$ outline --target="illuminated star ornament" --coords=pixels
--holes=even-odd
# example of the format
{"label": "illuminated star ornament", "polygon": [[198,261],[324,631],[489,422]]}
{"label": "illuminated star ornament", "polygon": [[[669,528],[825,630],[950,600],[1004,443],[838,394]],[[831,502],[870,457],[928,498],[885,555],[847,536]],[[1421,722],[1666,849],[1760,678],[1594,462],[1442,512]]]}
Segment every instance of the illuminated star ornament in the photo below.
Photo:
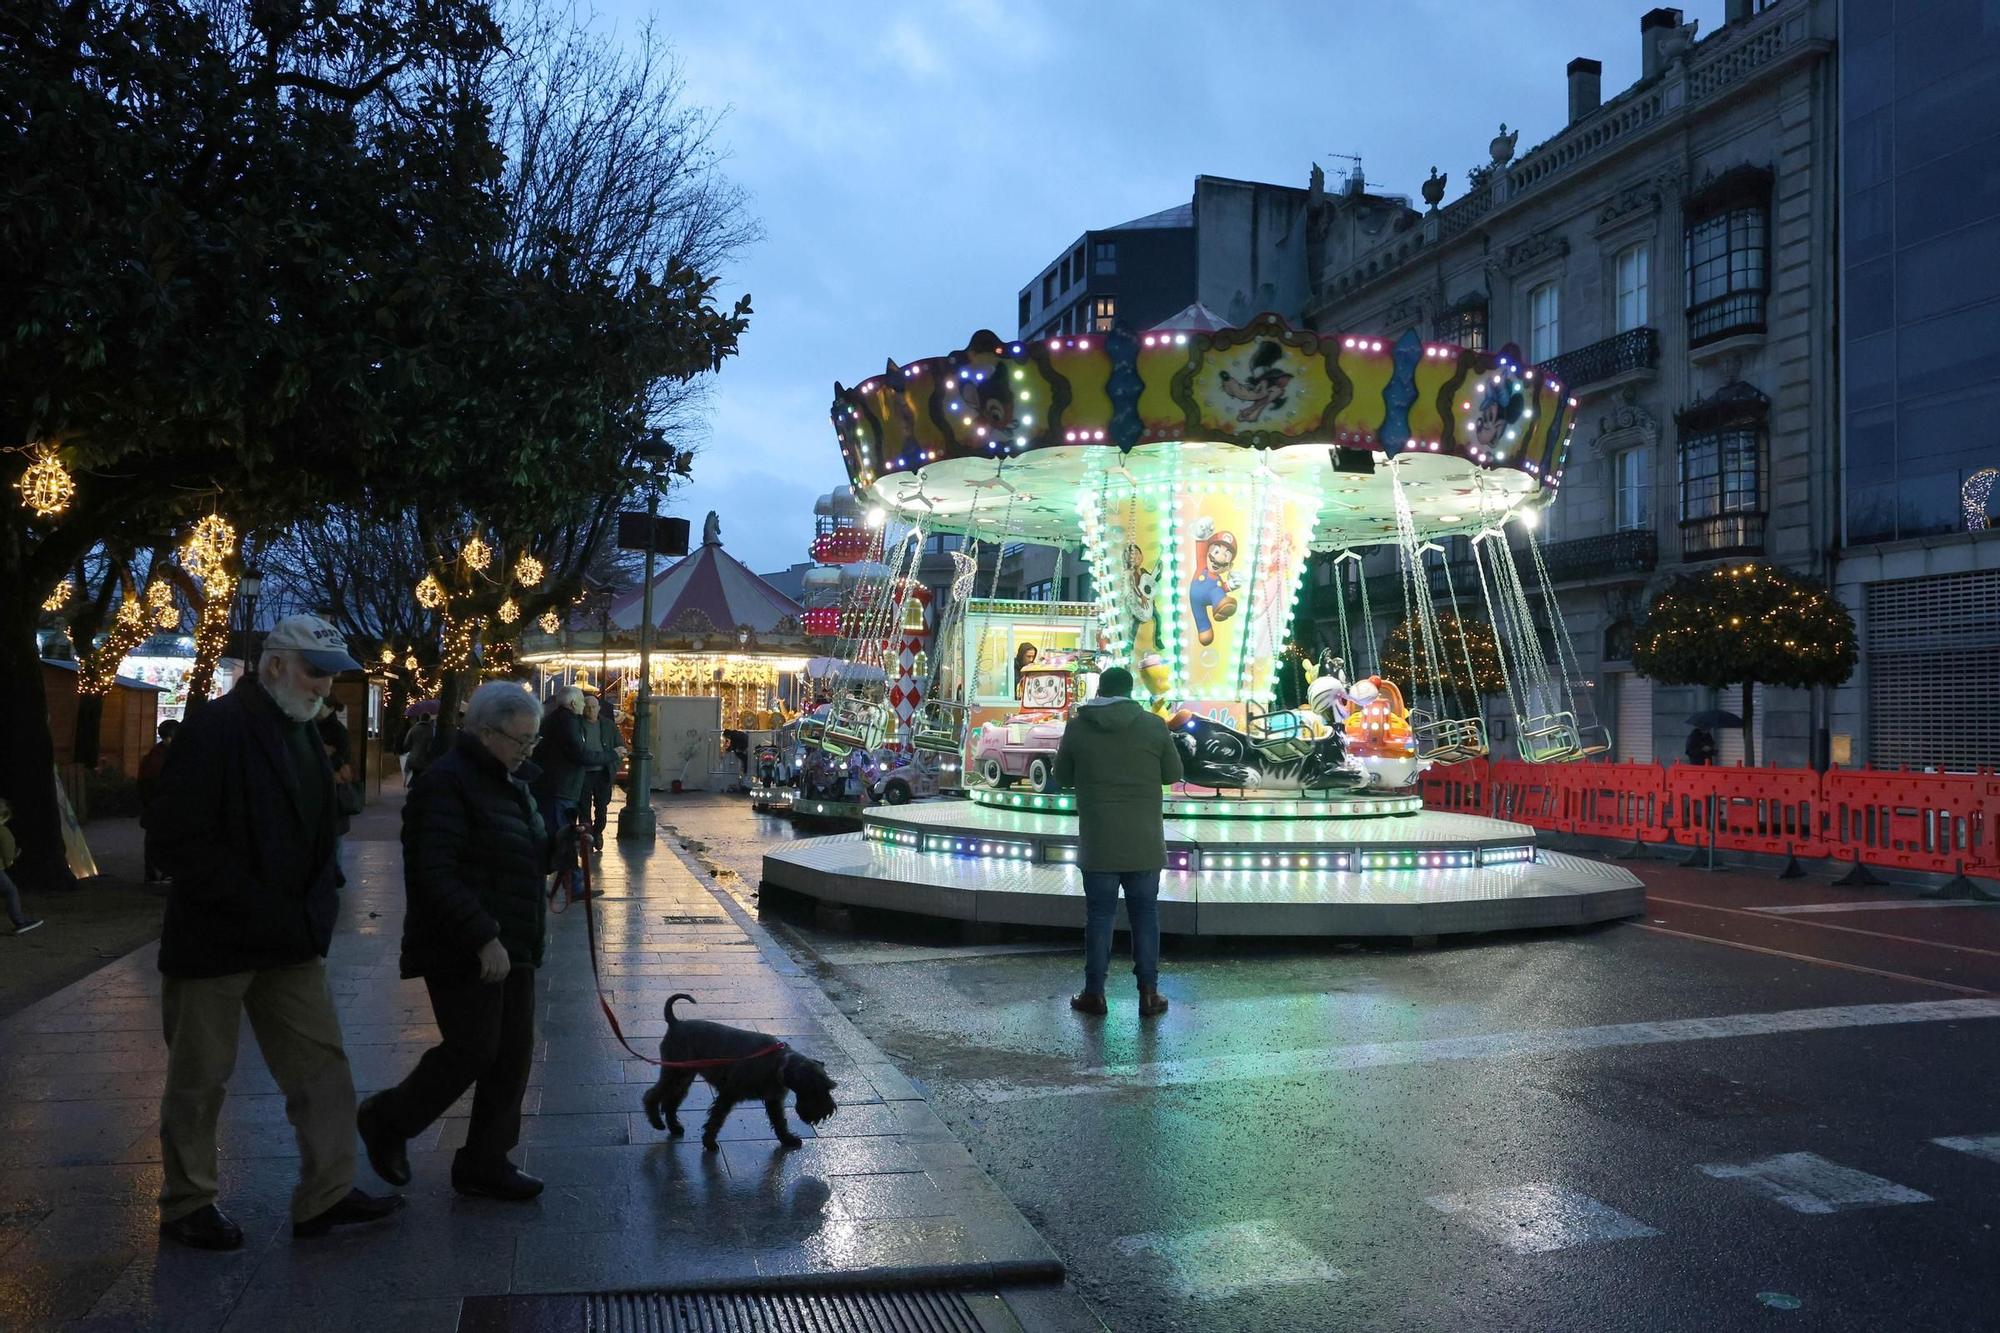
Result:
{"label": "illuminated star ornament", "polygon": [[467,566],[474,571],[484,571],[490,566],[492,558],[492,549],[476,534],[468,539],[462,551],[462,556]]}
{"label": "illuminated star ornament", "polygon": [[427,574],[415,587],[415,595],[419,605],[427,609],[434,610],[442,606],[445,600],[444,589],[435,577]]}
{"label": "illuminated star ornament", "polygon": [[15,484],[26,507],[38,517],[51,517],[65,511],[75,492],[74,481],[58,459],[52,447],[45,445],[39,448],[35,458]]}
{"label": "illuminated star ornament", "polygon": [[545,633],[554,634],[560,630],[562,623],[560,618],[553,610],[545,613],[539,618],[538,624]]}
{"label": "illuminated star ornament", "polygon": [[520,618],[520,608],[514,599],[508,598],[501,603],[497,610],[498,618],[505,624],[512,625]]}
{"label": "illuminated star ornament", "polygon": [[522,555],[517,563],[515,573],[518,582],[525,588],[532,588],[538,586],[545,576],[545,568],[542,562],[532,555]]}

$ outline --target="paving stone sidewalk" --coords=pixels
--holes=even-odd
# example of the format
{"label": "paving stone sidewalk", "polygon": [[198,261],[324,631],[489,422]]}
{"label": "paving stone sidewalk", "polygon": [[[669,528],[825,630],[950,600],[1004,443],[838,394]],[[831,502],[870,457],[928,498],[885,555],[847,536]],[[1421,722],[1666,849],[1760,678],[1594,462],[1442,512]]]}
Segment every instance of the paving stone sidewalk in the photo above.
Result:
{"label": "paving stone sidewalk", "polygon": [[[395,1223],[295,1244],[285,1218],[297,1151],[280,1096],[246,1027],[222,1122],[223,1205],[247,1232],[246,1248],[228,1256],[187,1251],[159,1241],[155,1200],[160,1181],[157,1106],[164,1066],[154,946],[146,946],[0,1024],[0,1329],[90,1328],[454,1330],[465,1295],[925,1280],[987,1288],[1059,1277],[1059,1262],[900,1072],[844,1017],[750,916],[691,872],[665,835],[654,849],[630,854],[615,843],[602,855],[598,922],[607,991],[634,1047],[652,1054],[664,1029],[662,1000],[676,990],[697,995],[696,1016],[762,1029],[825,1061],[839,1084],[840,1113],[815,1129],[793,1121],[806,1147],[780,1151],[759,1105],[737,1108],[711,1155],[694,1138],[709,1097],[699,1083],[683,1109],[691,1139],[675,1142],[646,1123],[639,1096],[655,1072],[619,1048],[597,1007],[581,909],[552,918],[548,961],[539,978],[538,1045],[526,1105],[521,1163],[549,1186],[530,1206],[461,1199],[448,1188],[450,1155],[464,1139],[470,1096],[411,1147],[410,1206]],[[328,966],[357,1086],[363,1094],[401,1078],[436,1037],[422,984],[396,977],[402,910],[398,791],[358,819],[344,850],[350,881]],[[362,1160],[362,1188],[382,1191]]]}

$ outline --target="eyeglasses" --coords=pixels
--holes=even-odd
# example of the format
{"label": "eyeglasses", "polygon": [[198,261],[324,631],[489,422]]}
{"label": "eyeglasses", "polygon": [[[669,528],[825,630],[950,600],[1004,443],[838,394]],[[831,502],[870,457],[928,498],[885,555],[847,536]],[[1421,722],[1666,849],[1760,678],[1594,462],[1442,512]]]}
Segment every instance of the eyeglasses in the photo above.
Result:
{"label": "eyeglasses", "polygon": [[518,749],[528,749],[534,746],[539,737],[538,732],[531,732],[524,735],[518,735],[500,728],[495,727],[487,729],[491,734],[499,736],[514,744]]}

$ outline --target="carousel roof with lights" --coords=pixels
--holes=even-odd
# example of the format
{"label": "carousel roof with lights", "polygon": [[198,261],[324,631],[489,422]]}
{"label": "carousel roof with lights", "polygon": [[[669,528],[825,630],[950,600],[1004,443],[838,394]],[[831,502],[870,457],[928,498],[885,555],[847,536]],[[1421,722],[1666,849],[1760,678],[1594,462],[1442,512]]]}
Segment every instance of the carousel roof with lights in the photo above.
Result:
{"label": "carousel roof with lights", "polygon": [[[656,576],[653,585],[653,615],[656,628],[667,631],[700,632],[729,632],[746,628],[761,635],[773,632],[788,620],[796,622],[804,616],[804,608],[724,551],[715,514],[710,513],[700,548]],[[614,600],[610,610],[611,623],[618,629],[636,630],[643,614],[643,587]]]}
{"label": "carousel roof with lights", "polygon": [[951,531],[1005,530],[1018,540],[1060,542],[1076,535],[1076,497],[1116,473],[1173,484],[1265,468],[1280,483],[1310,489],[1320,501],[1317,541],[1365,545],[1396,539],[1393,472],[1421,536],[1473,532],[1519,510],[1546,504],[1559,487],[1574,421],[1575,400],[1510,347],[1492,353],[1425,341],[1411,331],[1398,339],[1291,329],[1277,314],[1263,314],[1242,327],[1203,328],[1213,314],[1191,306],[1191,326],[1011,341],[982,330],[962,351],[886,368],[853,388],[836,383],[831,413],[851,483],[860,498],[930,528]]}

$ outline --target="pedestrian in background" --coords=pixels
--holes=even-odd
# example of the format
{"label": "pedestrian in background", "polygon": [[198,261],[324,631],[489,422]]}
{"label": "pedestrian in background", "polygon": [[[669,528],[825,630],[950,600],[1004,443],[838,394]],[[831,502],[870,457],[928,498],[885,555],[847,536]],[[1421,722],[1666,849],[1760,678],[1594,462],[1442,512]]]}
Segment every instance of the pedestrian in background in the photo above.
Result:
{"label": "pedestrian in background", "polygon": [[1165,1013],[1169,1002],[1157,991],[1160,941],[1157,907],[1160,874],[1166,863],[1162,788],[1183,779],[1180,752],[1162,720],[1130,698],[1134,679],[1126,668],[1113,666],[1100,675],[1097,696],[1083,704],[1063,734],[1054,766],[1058,788],[1075,791],[1079,818],[1078,862],[1086,897],[1085,985],[1069,1003],[1079,1013],[1106,1014],[1105,992],[1119,892],[1124,894],[1142,1017]]}
{"label": "pedestrian in background", "polygon": [[0,798],[0,898],[4,898],[5,907],[12,927],[12,934],[21,935],[39,928],[44,924],[42,920],[28,916],[23,906],[19,890],[7,872],[18,858],[18,845],[8,825],[11,818],[11,804]]}
{"label": "pedestrian in background", "polygon": [[156,839],[151,830],[153,805],[158,796],[160,780],[172,741],[181,724],[178,720],[168,719],[159,723],[157,728],[158,742],[141,761],[137,778],[137,788],[141,807],[140,824],[143,831],[143,875],[145,883],[153,883],[165,878],[159,869],[155,851]]}
{"label": "pedestrian in background", "polygon": [[418,720],[405,735],[404,771],[406,788],[412,786],[417,778],[431,762],[436,736],[436,714],[431,712]]}
{"label": "pedestrian in background", "polygon": [[587,770],[585,787],[589,823],[596,846],[601,848],[607,826],[616,770],[626,750],[618,724],[616,706],[600,694],[588,694],[586,698],[584,718],[586,730],[595,741],[602,759]]}
{"label": "pedestrian in background", "polygon": [[401,977],[424,980],[442,1039],[399,1085],[369,1097],[358,1108],[356,1122],[373,1170],[392,1185],[410,1182],[406,1143],[433,1123],[470,1088],[475,1090],[465,1145],[454,1156],[450,1182],[462,1194],[514,1201],[533,1199],[543,1183],[521,1171],[508,1157],[519,1141],[522,1105],[534,1049],[535,972],[543,962],[546,925],[542,883],[553,862],[553,831],[545,826],[529,783],[538,770],[526,757],[538,745],[540,709],[532,694],[509,682],[490,682],[475,692],[454,746],[416,781],[404,810],[402,832],[407,907],[400,958]]}
{"label": "pedestrian in background", "polygon": [[245,1014],[272,1075],[283,1092],[300,1151],[300,1178],[290,1202],[294,1237],[315,1237],[336,1227],[384,1219],[402,1206],[401,1196],[372,1197],[353,1187],[355,1090],[324,965],[339,905],[333,772],[312,721],[337,672],[358,669],[336,628],[310,615],[282,619],[269,633],[255,673],[189,718],[169,752],[156,809],[161,861],[172,877],[158,954],[168,1061],[161,1111],[163,1233],[180,1244],[229,1251],[242,1246],[242,1230],[219,1209],[216,1129]]}
{"label": "pedestrian in background", "polygon": [[1685,754],[1689,763],[1697,765],[1707,765],[1712,764],[1717,753],[1717,744],[1711,732],[1705,727],[1697,726],[1692,729],[1686,744]]}
{"label": "pedestrian in background", "polygon": [[584,727],[585,696],[579,687],[572,685],[559,689],[546,707],[533,757],[541,772],[532,782],[544,820],[559,845],[555,863],[555,891],[566,894],[570,902],[578,901],[585,895],[576,882],[575,840],[567,835],[576,823],[588,771],[599,759],[601,752],[595,738]]}

